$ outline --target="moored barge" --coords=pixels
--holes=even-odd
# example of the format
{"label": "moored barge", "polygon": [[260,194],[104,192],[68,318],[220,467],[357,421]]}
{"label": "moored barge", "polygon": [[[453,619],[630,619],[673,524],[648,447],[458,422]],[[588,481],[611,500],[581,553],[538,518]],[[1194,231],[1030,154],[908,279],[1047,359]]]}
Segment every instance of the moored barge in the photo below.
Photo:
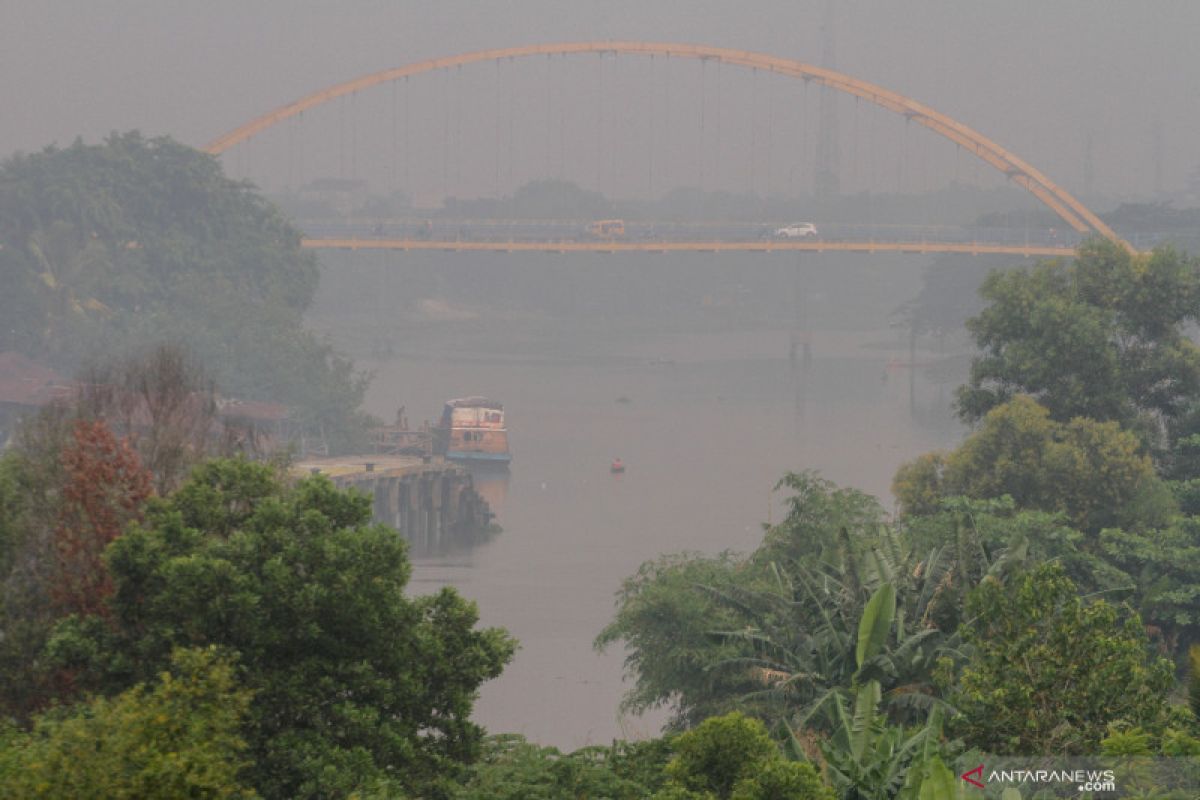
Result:
{"label": "moored barge", "polygon": [[501,403],[482,397],[468,397],[446,401],[437,432],[437,449],[442,451],[447,459],[461,462],[506,465],[511,461],[503,407]]}

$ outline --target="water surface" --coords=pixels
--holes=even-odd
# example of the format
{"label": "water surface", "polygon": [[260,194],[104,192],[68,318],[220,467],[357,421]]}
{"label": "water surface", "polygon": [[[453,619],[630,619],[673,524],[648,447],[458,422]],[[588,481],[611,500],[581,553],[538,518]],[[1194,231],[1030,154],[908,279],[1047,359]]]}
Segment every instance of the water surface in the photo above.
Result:
{"label": "water surface", "polygon": [[[484,544],[439,555],[416,555],[412,589],[421,593],[448,584],[479,603],[484,623],[504,626],[521,641],[521,649],[502,677],[484,686],[475,717],[490,730],[519,732],[538,742],[569,748],[656,733],[664,714],[621,720],[622,652],[595,653],[590,643],[613,615],[615,590],[644,561],[665,552],[749,550],[760,541],[763,523],[779,519],[782,498],[770,490],[787,470],[816,469],[831,480],[871,492],[890,504],[889,481],[899,463],[923,452],[952,444],[961,433],[949,410],[950,384],[937,385],[897,362],[909,359],[893,331],[815,332],[810,335],[811,359],[790,361],[791,331],[662,334],[631,342],[619,336],[605,355],[567,359],[444,351],[436,357],[401,355],[378,364],[368,406],[387,417],[402,397],[412,420],[425,408],[432,418],[446,397],[478,393],[504,401],[514,459],[509,472],[477,474],[480,487],[494,505],[504,532]],[[627,466],[625,474],[611,475],[608,465],[619,456]]]}

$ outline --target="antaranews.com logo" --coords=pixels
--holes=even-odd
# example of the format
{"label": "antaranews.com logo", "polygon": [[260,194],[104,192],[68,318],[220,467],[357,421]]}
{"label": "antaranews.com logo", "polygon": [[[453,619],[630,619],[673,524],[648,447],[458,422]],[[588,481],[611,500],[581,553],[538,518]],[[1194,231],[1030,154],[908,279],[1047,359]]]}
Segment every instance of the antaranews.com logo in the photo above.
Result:
{"label": "antaranews.com logo", "polygon": [[981,764],[975,768],[965,772],[960,776],[962,780],[980,789],[985,789],[989,784],[1010,787],[1032,786],[1038,788],[1049,786],[1058,787],[1074,785],[1078,793],[1117,792],[1117,778],[1115,769],[1023,769],[1019,768],[986,770],[985,765]]}
{"label": "antaranews.com logo", "polygon": [[1122,798],[1153,798],[1157,800],[1200,800],[1200,757],[1044,757],[999,757],[975,752],[963,755],[957,762],[963,798],[977,797],[981,800],[1020,798],[1071,798],[1075,800],[1118,800]]}

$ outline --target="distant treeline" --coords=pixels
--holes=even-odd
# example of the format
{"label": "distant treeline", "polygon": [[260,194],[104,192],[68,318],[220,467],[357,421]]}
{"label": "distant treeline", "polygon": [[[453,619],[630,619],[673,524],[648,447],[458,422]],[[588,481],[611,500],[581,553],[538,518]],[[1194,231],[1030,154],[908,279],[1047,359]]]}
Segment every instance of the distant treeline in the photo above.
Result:
{"label": "distant treeline", "polygon": [[357,437],[357,416],[367,381],[351,364],[304,328],[303,319],[319,281],[315,259],[300,248],[300,233],[249,184],[225,178],[218,160],[167,138],[148,139],[134,132],[112,135],[100,145],[74,144],[11,157],[0,163],[0,320],[0,351],[15,351],[69,373],[106,356],[137,350],[164,340],[183,345],[199,356],[225,393],[243,398],[279,402],[291,407],[297,424],[321,433],[336,446],[349,446]]}

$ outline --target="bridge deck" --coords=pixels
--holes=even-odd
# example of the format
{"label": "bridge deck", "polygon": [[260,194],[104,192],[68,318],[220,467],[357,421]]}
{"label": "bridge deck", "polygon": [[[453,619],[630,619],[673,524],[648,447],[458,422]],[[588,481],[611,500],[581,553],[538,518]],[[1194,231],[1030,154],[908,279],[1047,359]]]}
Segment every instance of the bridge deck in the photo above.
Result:
{"label": "bridge deck", "polygon": [[764,253],[787,252],[847,252],[864,253],[887,252],[913,253],[1008,254],[1030,257],[1073,257],[1075,248],[1065,246],[996,244],[976,242],[802,241],[552,241],[441,240],[378,238],[306,238],[301,241],[304,248],[315,249],[486,252],[612,253],[639,252],[659,253],[674,252],[755,252]]}

